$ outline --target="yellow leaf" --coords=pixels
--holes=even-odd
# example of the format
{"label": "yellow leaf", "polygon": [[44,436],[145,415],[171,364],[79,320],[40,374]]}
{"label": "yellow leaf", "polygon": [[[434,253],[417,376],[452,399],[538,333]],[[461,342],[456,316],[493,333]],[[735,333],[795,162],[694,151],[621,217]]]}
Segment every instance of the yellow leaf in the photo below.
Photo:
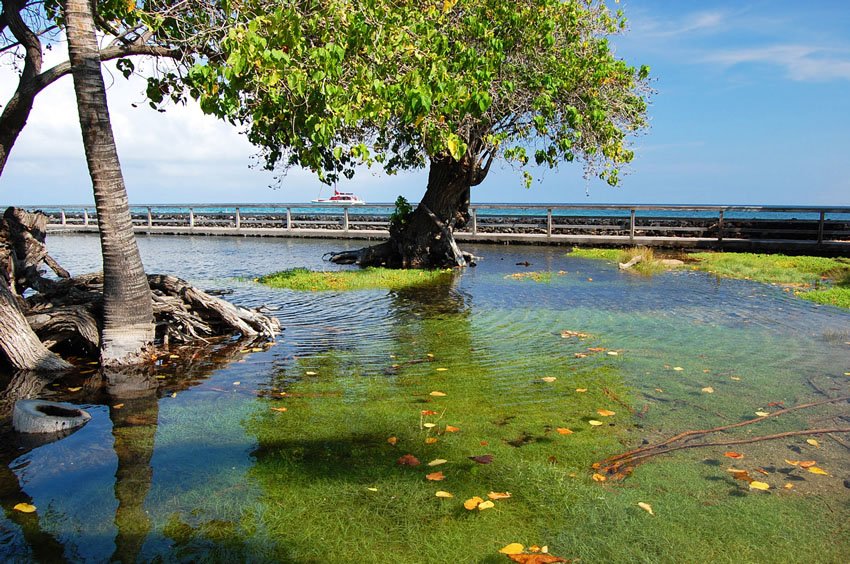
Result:
{"label": "yellow leaf", "polygon": [[685,368],[681,367],[678,366],[673,368],[674,371],[683,371],[684,369]]}
{"label": "yellow leaf", "polygon": [[760,417],[764,417],[770,415],[770,413],[769,412],[761,411],[756,411],[755,414]]}
{"label": "yellow leaf", "polygon": [[[444,0],[443,5],[443,12],[446,13],[450,11],[453,7],[456,4],[457,0]],[[451,139],[450,142],[451,144]]]}
{"label": "yellow leaf", "polygon": [[615,412],[605,409],[598,409],[597,412],[600,416],[607,417],[615,415]]}
{"label": "yellow leaf", "polygon": [[709,386],[701,388],[703,389],[700,390],[705,393],[714,393],[714,391],[713,387]]}
{"label": "yellow leaf", "polygon": [[557,428],[556,430],[559,434],[566,435],[573,434],[573,431],[567,428]]}
{"label": "yellow leaf", "polygon": [[555,377],[548,376],[546,377],[541,377],[540,380],[547,383],[551,383],[557,380],[557,378]]}
{"label": "yellow leaf", "polygon": [[37,508],[33,505],[28,503],[17,503],[13,508],[14,510],[25,513],[31,513],[35,512]]}
{"label": "yellow leaf", "polygon": [[799,465],[800,461],[798,460],[794,460],[784,459],[785,462],[790,465],[795,466]]}
{"label": "yellow leaf", "polygon": [[394,436],[392,436],[388,438],[387,441],[390,445],[396,445],[398,441],[398,438]]}
{"label": "yellow leaf", "polygon": [[610,356],[618,356],[619,353],[616,351],[607,351],[607,353],[606,354]]}
{"label": "yellow leaf", "polygon": [[286,412],[288,408],[284,407],[271,407],[272,412],[273,411],[280,412]]}
{"label": "yellow leaf", "polygon": [[437,425],[434,423],[430,423],[424,423],[423,426],[424,428],[428,428],[429,429],[434,427]]}
{"label": "yellow leaf", "polygon": [[505,554],[519,554],[523,552],[525,547],[521,544],[517,543],[511,543],[500,549],[499,552]]}
{"label": "yellow leaf", "polygon": [[750,489],[764,490],[768,490],[770,487],[768,483],[757,481],[752,481],[749,485]]}
{"label": "yellow leaf", "polygon": [[455,432],[459,432],[460,430],[460,428],[450,425],[446,425],[445,430],[445,432],[453,433]]}
{"label": "yellow leaf", "polygon": [[464,507],[468,510],[472,510],[476,508],[479,504],[483,503],[483,499],[477,496],[469,499],[464,502]]}
{"label": "yellow leaf", "polygon": [[795,486],[791,483],[787,483],[783,486],[784,488],[785,489],[791,489]]}
{"label": "yellow leaf", "polygon": [[436,437],[427,437],[424,442],[426,444],[434,444],[439,441],[438,440]]}
{"label": "yellow leaf", "polygon": [[169,357],[171,359],[177,359],[181,358],[179,356],[174,354],[170,354]]}
{"label": "yellow leaf", "polygon": [[652,509],[651,505],[644,502],[638,502],[637,505],[642,509],[646,511],[651,515],[654,515],[653,509]]}
{"label": "yellow leaf", "polygon": [[70,392],[77,392],[81,390],[83,388],[81,387],[69,387],[67,390]]}
{"label": "yellow leaf", "polygon": [[120,403],[113,405],[113,409],[120,409],[124,407],[124,403]]}
{"label": "yellow leaf", "polygon": [[730,379],[734,381],[740,381],[741,379],[740,377],[734,376],[730,376]]}
{"label": "yellow leaf", "polygon": [[368,491],[377,492],[378,490],[378,488],[372,487],[368,487],[367,489]]}
{"label": "yellow leaf", "polygon": [[445,479],[445,476],[442,471],[438,471],[426,475],[426,479],[430,481],[441,481]]}
{"label": "yellow leaf", "polygon": [[448,368],[443,367],[439,367],[434,370],[442,372],[444,371],[448,371]]}
{"label": "yellow leaf", "polygon": [[447,463],[447,459],[436,459],[427,463],[427,465],[431,467],[441,465]]}
{"label": "yellow leaf", "polygon": [[813,446],[818,447],[820,446],[818,441],[815,439],[807,439],[806,441],[809,445]]}
{"label": "yellow leaf", "polygon": [[593,481],[599,482],[603,482],[607,480],[607,477],[603,475],[598,473],[594,473],[592,476]]}
{"label": "yellow leaf", "polygon": [[494,501],[483,501],[482,503],[478,504],[477,509],[480,511],[492,508],[496,505],[492,502]]}
{"label": "yellow leaf", "polygon": [[588,423],[592,426],[599,426],[603,425],[603,422],[596,420],[589,420]]}
{"label": "yellow leaf", "polygon": [[232,385],[234,386],[238,386],[241,385],[241,381],[234,381]]}
{"label": "yellow leaf", "polygon": [[807,470],[807,471],[814,474],[821,475],[829,475],[827,472],[820,468],[816,466],[812,466],[805,469]]}
{"label": "yellow leaf", "polygon": [[578,393],[583,393],[587,392],[588,389],[586,388],[577,388],[574,390]]}
{"label": "yellow leaf", "polygon": [[437,491],[435,494],[436,497],[441,498],[453,498],[454,496],[450,492],[444,491]]}
{"label": "yellow leaf", "polygon": [[265,349],[258,347],[256,347],[251,349],[252,352],[261,352]]}
{"label": "yellow leaf", "polygon": [[492,500],[498,500],[511,498],[513,496],[508,492],[492,492],[492,491],[488,493],[488,498]]}
{"label": "yellow leaf", "polygon": [[177,396],[177,392],[172,392],[171,396],[169,397],[173,398],[176,398]]}
{"label": "yellow leaf", "polygon": [[432,391],[431,393],[430,391],[430,396],[437,397],[443,397],[447,395],[443,392],[439,391]]}
{"label": "yellow leaf", "polygon": [[305,375],[310,376],[316,376],[317,374],[317,372],[311,371],[307,371],[306,370]]}

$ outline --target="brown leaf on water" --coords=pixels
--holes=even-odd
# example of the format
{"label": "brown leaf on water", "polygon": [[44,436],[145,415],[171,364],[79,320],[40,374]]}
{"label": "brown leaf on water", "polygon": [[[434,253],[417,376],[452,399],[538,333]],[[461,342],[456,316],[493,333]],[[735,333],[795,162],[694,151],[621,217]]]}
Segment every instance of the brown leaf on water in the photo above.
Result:
{"label": "brown leaf on water", "polygon": [[412,454],[405,454],[398,459],[397,462],[398,465],[415,466],[420,465],[420,461]]}
{"label": "brown leaf on water", "polygon": [[562,428],[560,427],[556,429],[557,432],[562,435],[566,435],[573,434],[574,432],[568,428]]}
{"label": "brown leaf on water", "polygon": [[546,564],[562,562],[569,562],[568,560],[553,555],[542,553],[535,553],[531,554],[516,554],[508,555],[509,558],[514,561],[523,564]]}
{"label": "brown leaf on water", "polygon": [[780,401],[772,401],[774,402],[769,402],[767,405],[767,407],[780,407],[784,406],[784,402]]}
{"label": "brown leaf on water", "polygon": [[474,510],[477,506],[485,501],[481,498],[476,496],[465,501],[463,505],[468,510]]}
{"label": "brown leaf on water", "polygon": [[489,442],[485,440],[481,440],[479,444],[482,446],[488,446],[489,444]]}
{"label": "brown leaf on water", "polygon": [[467,458],[474,461],[480,464],[488,464],[492,463],[494,458],[492,454],[483,454],[485,455],[471,456]]}
{"label": "brown leaf on water", "polygon": [[740,453],[732,451],[726,451],[728,452],[724,452],[724,456],[729,458],[736,459],[743,459],[744,455]]}
{"label": "brown leaf on water", "polygon": [[764,475],[768,475],[771,473],[761,468],[756,468],[755,471],[760,473]]}
{"label": "brown leaf on water", "polygon": [[445,430],[445,432],[452,433],[461,431],[460,430],[460,428],[450,425],[446,425]]}
{"label": "brown leaf on water", "polygon": [[801,468],[809,468],[814,466],[818,463],[814,460],[804,460],[806,461],[801,461],[798,463]]}
{"label": "brown leaf on water", "polygon": [[728,468],[727,471],[731,473],[733,478],[737,480],[745,481],[749,482],[754,481],[747,470],[740,469],[734,468]]}
{"label": "brown leaf on water", "polygon": [[421,415],[426,416],[437,415],[438,413],[437,411],[431,410],[422,410],[421,413]]}
{"label": "brown leaf on water", "polygon": [[612,411],[605,409],[598,409],[597,412],[600,416],[607,417],[612,416],[616,414],[614,411]]}
{"label": "brown leaf on water", "polygon": [[586,349],[590,352],[603,352],[607,350],[603,347],[589,347]]}
{"label": "brown leaf on water", "polygon": [[511,498],[513,496],[508,492],[493,492],[489,492],[487,497],[492,500],[498,500]]}
{"label": "brown leaf on water", "polygon": [[435,472],[425,475],[426,479],[430,481],[441,481],[445,479],[445,476],[442,471],[437,471],[439,472]]}

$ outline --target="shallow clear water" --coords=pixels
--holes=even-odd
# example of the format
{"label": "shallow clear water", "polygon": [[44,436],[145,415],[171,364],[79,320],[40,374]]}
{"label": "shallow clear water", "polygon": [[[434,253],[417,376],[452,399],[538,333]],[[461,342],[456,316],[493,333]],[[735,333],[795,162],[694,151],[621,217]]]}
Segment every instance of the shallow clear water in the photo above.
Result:
{"label": "shallow clear water", "polygon": [[[850,313],[796,299],[782,288],[682,271],[647,278],[620,272],[612,264],[569,257],[562,248],[481,246],[469,249],[485,259],[459,275],[452,286],[416,290],[306,293],[269,289],[252,282],[253,277],[284,268],[339,269],[321,260],[321,254],[355,244],[339,241],[153,236],[138,240],[147,271],[177,274],[206,289],[233,289],[230,300],[247,306],[269,305],[286,329],[276,345],[264,351],[245,353],[237,343],[182,365],[168,361],[146,374],[80,374],[72,384],[84,389],[70,393],[66,384],[43,388],[38,396],[84,404],[93,416],[91,423],[63,440],[38,447],[15,443],[5,449],[0,487],[5,515],[0,518],[0,557],[8,561],[68,559],[74,561],[228,560],[301,559],[302,552],[275,552],[274,545],[283,543],[268,516],[279,501],[268,489],[269,473],[276,462],[263,454],[264,427],[255,423],[267,410],[266,395],[284,388],[333,395],[340,418],[368,411],[373,403],[387,400],[387,389],[405,390],[434,377],[433,363],[414,361],[432,353],[450,377],[427,384],[477,394],[479,409],[511,414],[560,413],[574,388],[587,388],[607,377],[606,389],[641,413],[633,429],[652,437],[689,428],[723,424],[777,401],[789,405],[819,399],[812,386],[846,395],[850,356]],[[75,275],[100,268],[98,238],[84,235],[53,235],[49,241],[51,255]],[[830,492],[845,508],[850,498],[840,484],[850,473],[835,454]],[[524,271],[552,272],[548,283],[505,277]],[[560,391],[555,394],[527,382],[545,376],[557,376]],[[38,506],[38,513],[27,516],[10,509],[21,500]],[[308,440],[324,445],[349,440],[329,430],[328,436]],[[321,412],[317,403],[303,421],[320,421],[335,414]],[[565,328],[593,335],[585,341],[560,337]],[[568,470],[587,472],[577,458]],[[618,353],[589,354],[588,346]],[[312,382],[308,371],[329,379]],[[345,381],[342,392],[334,388],[334,381]]]}

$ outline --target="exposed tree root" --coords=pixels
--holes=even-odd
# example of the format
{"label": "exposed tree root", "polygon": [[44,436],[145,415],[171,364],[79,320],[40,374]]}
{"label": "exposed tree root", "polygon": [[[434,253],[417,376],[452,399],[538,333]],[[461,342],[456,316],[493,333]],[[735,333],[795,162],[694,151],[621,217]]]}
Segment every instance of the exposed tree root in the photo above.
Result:
{"label": "exposed tree root", "polygon": [[790,407],[773,412],[767,415],[736,423],[707,429],[684,431],[658,443],[648,445],[619,454],[610,457],[593,465],[598,471],[613,475],[617,477],[622,477],[630,473],[634,466],[649,458],[687,448],[692,448],[716,446],[726,446],[778,439],[794,436],[850,432],[850,428],[838,427],[819,429],[812,429],[793,431],[743,439],[733,439],[710,442],[691,443],[690,441],[713,433],[717,433],[750,425],[791,412],[832,403],[850,402],[850,396],[831,398]]}

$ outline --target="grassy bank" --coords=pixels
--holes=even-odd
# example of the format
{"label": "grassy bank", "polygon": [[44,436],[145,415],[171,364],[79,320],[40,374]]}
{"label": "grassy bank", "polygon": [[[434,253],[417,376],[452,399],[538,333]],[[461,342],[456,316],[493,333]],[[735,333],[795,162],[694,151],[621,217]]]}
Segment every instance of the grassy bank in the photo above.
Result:
{"label": "grassy bank", "polygon": [[[685,264],[676,268],[685,268],[707,272],[719,277],[751,280],[766,283],[791,286],[798,297],[819,303],[850,308],[850,259],[768,254],[717,252],[690,253],[684,257]],[[650,249],[613,249],[575,248],[571,256],[620,262],[626,262],[639,253],[649,253],[648,257],[636,266],[636,270],[645,274],[662,269]]]}
{"label": "grassy bank", "polygon": [[339,271],[313,271],[302,268],[297,268],[274,273],[258,278],[258,282],[272,287],[306,291],[337,291],[375,289],[384,289],[395,290],[410,287],[451,281],[453,274],[451,270],[408,270],[377,268]]}

